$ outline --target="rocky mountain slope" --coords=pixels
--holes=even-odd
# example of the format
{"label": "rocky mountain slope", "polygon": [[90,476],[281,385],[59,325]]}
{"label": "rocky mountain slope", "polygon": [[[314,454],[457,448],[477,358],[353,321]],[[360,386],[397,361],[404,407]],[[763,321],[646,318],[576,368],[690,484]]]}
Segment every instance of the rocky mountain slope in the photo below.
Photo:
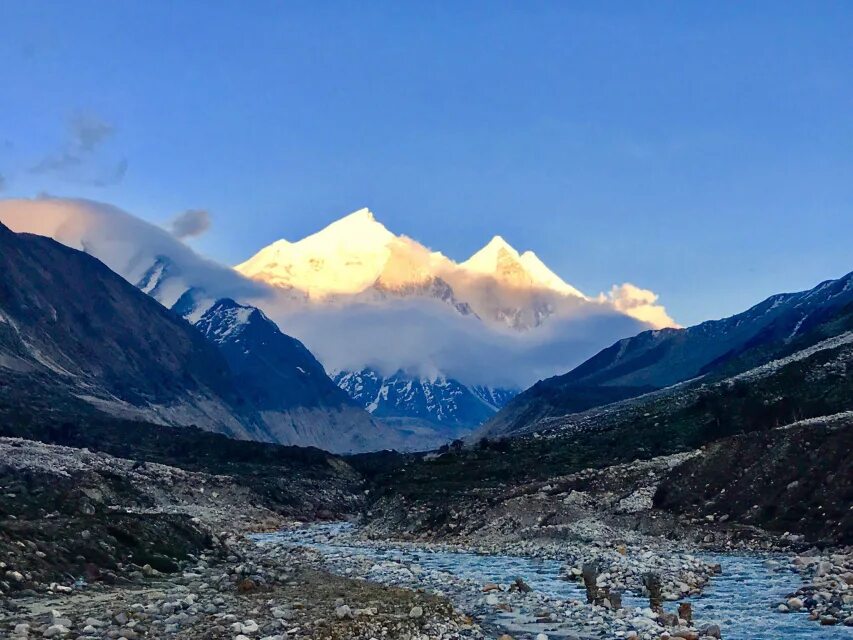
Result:
{"label": "rocky mountain slope", "polygon": [[582,411],[723,370],[731,372],[735,362],[747,368],[768,360],[773,352],[781,350],[801,336],[807,335],[853,299],[853,272],[839,279],[826,281],[807,291],[773,296],[743,313],[725,319],[707,322],[684,329],[664,329],[644,332],[634,337],[621,340],[564,375],[541,381],[515,398],[481,430],[484,436],[510,435],[542,419]]}
{"label": "rocky mountain slope", "polygon": [[417,448],[417,443],[376,422],[328,377],[322,366],[301,342],[281,332],[275,323],[256,307],[240,304],[228,298],[210,300],[201,290],[189,289],[171,309],[194,325],[224,356],[234,376],[235,384],[260,414],[262,421],[278,443],[305,446],[313,446],[336,451],[358,451],[385,448]]}
{"label": "rocky mountain slope", "polygon": [[[489,395],[500,395],[502,389],[523,387],[585,359],[614,340],[648,327],[672,324],[652,292],[626,284],[598,296],[587,296],[563,281],[530,251],[519,252],[497,236],[467,261],[457,263],[409,238],[391,233],[365,209],[349,216],[298,242],[278,241],[239,268],[252,278],[200,256],[169,232],[109,205],[90,201],[42,197],[31,200],[0,200],[0,219],[14,230],[45,235],[94,256],[170,309],[189,292],[194,300],[180,311],[193,324],[217,301],[228,300],[260,309],[287,334],[300,340],[328,370],[357,372],[369,366],[385,371],[412,371],[412,383],[426,377],[444,376],[470,388],[484,387]],[[305,392],[305,406],[294,407],[333,434],[341,425],[335,404],[318,409],[310,398],[333,396],[334,389],[319,376],[302,377],[297,367],[310,370],[302,361],[287,362],[285,377]],[[398,438],[389,437],[382,446],[419,447],[441,435],[416,415],[403,417],[425,429],[422,438],[409,429],[396,431]],[[362,424],[365,438],[371,438],[370,416],[352,414],[357,405],[351,403],[347,413]],[[271,427],[294,436],[286,420]],[[469,423],[469,416],[459,415],[456,422]],[[268,381],[262,376],[254,382],[263,387]],[[311,439],[290,442],[316,443]]]}
{"label": "rocky mountain slope", "polygon": [[10,373],[1,393],[5,403],[43,403],[46,397],[60,397],[70,412],[78,397],[111,414],[165,424],[196,425],[239,438],[288,443],[313,444],[340,451],[362,451],[400,444],[394,432],[375,422],[330,381],[319,364],[301,344],[285,335],[258,310],[221,299],[203,310],[195,320],[204,335],[115,274],[96,259],[44,237],[16,234],[2,227],[3,269],[0,279],[4,294],[0,301],[1,366]]}
{"label": "rocky mountain slope", "polygon": [[290,444],[316,446],[343,452],[420,446],[418,439],[376,422],[329,379],[322,367],[302,343],[280,331],[275,323],[258,309],[219,295],[221,291],[259,295],[258,287],[228,269],[202,259],[169,234],[113,208],[75,201],[47,200],[43,202],[27,201],[7,201],[0,205],[0,216],[17,227],[49,233],[66,245],[79,248],[102,261],[140,289],[196,326],[225,359],[219,363],[232,398],[222,406],[217,401],[171,405],[168,409],[157,405],[141,407],[140,402],[118,403],[114,399],[98,397],[97,401],[110,411],[171,424],[194,424],[218,430],[222,421],[238,436]]}
{"label": "rocky mountain slope", "polygon": [[432,378],[410,376],[401,371],[389,376],[384,376],[370,368],[355,372],[340,372],[334,375],[333,380],[355,400],[377,418],[413,419],[426,421],[440,427],[445,436],[451,435],[457,437],[466,434],[495,414],[516,393],[511,390],[467,386],[456,380],[442,376]]}
{"label": "rocky mountain slope", "polygon": [[[762,343],[739,354],[713,375],[586,411],[533,421],[507,438],[484,437],[471,447],[445,447],[438,455],[398,461],[370,457],[368,464],[355,464],[375,477],[374,499],[382,503],[373,512],[388,518],[387,508],[402,498],[408,514],[417,514],[420,531],[435,533],[448,523],[448,504],[464,504],[464,500],[487,501],[491,494],[530,483],[549,483],[553,478],[590,469],[602,469],[639,460],[692,452],[692,457],[663,478],[657,507],[690,518],[725,515],[732,523],[789,531],[815,539],[825,538],[836,542],[853,540],[853,525],[847,513],[851,487],[838,474],[847,474],[853,400],[853,303],[825,314],[804,333],[774,347]],[[629,481],[622,489],[626,496],[636,488]],[[792,482],[798,479],[809,499]]]}
{"label": "rocky mountain slope", "polygon": [[799,532],[810,540],[821,539],[846,544],[853,544],[853,512],[849,508],[853,498],[853,413],[849,412],[805,420],[772,430],[736,436],[712,443],[696,459],[677,468],[661,483],[654,496],[654,505],[667,511],[704,518],[717,518],[761,526],[769,530]]}
{"label": "rocky mountain slope", "polygon": [[200,423],[211,429],[242,438],[269,438],[262,425],[249,413],[239,409],[240,399],[225,359],[196,330],[116,275],[97,259],[40,236],[16,234],[0,224],[0,362],[4,375],[0,396],[4,403],[25,405],[24,399],[34,396],[65,398],[68,403],[80,397],[107,411],[154,421],[181,424]]}

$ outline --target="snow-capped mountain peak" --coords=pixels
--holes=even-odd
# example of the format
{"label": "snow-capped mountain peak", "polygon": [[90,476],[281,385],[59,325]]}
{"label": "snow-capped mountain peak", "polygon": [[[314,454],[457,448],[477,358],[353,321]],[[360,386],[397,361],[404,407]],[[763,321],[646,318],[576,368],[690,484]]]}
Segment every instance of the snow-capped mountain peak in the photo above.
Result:
{"label": "snow-capped mountain peak", "polygon": [[522,255],[499,235],[495,235],[487,244],[459,266],[473,274],[493,277],[503,283],[516,288],[536,288],[549,290],[565,295],[586,298],[582,293],[565,282],[545,265],[534,252],[527,250]]}
{"label": "snow-capped mountain peak", "polygon": [[486,245],[476,252],[467,260],[459,266],[471,272],[487,275],[493,275],[499,267],[501,261],[506,262],[512,260],[518,261],[520,258],[519,253],[499,235],[495,235]]}
{"label": "snow-capped mountain peak", "polygon": [[304,291],[312,298],[323,298],[333,294],[357,293],[371,286],[380,275],[391,254],[390,244],[396,237],[381,224],[367,208],[363,208],[332,223],[321,230],[297,242],[280,240],[262,249],[248,260],[236,266],[236,270],[249,277],[267,282],[276,286],[293,287]]}
{"label": "snow-capped mountain peak", "polygon": [[578,315],[581,308],[631,317],[656,328],[675,325],[653,292],[626,283],[606,294],[591,298],[566,282],[550,269],[531,251],[519,252],[500,235],[496,235],[466,261],[458,263],[406,236],[394,234],[379,222],[369,209],[363,208],[296,242],[278,240],[235,268],[242,275],[289,291],[299,299],[295,303],[328,303],[340,308],[352,304],[394,304],[398,301],[439,301],[465,317],[478,319],[499,329],[508,328],[522,332],[538,327],[553,317],[564,318]]}

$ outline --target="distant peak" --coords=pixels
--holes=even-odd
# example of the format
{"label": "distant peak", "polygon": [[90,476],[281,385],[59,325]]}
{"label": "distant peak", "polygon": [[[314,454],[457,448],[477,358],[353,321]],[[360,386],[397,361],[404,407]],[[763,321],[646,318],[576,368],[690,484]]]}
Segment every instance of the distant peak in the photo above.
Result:
{"label": "distant peak", "polygon": [[298,244],[317,242],[325,243],[332,242],[342,242],[348,245],[359,245],[384,246],[394,238],[393,234],[375,218],[374,214],[367,208],[362,208],[333,222],[314,234],[302,240]]}
{"label": "distant peak", "polygon": [[487,244],[475,253],[466,261],[459,266],[469,270],[484,273],[492,273],[497,267],[499,261],[505,256],[511,259],[518,259],[518,252],[499,235],[495,235]]}
{"label": "distant peak", "polygon": [[496,251],[503,249],[510,251],[514,253],[517,253],[515,249],[500,235],[496,235],[492,237],[492,238],[483,249],[490,249]]}

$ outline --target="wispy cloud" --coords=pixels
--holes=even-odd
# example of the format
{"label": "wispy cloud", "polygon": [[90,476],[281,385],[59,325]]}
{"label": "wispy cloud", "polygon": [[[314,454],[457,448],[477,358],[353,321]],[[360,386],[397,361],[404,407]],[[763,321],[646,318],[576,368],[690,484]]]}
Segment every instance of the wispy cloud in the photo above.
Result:
{"label": "wispy cloud", "polygon": [[179,239],[183,239],[200,236],[210,228],[211,222],[209,211],[198,209],[191,209],[179,214],[172,219],[168,224],[168,228],[173,235]]}
{"label": "wispy cloud", "polygon": [[92,114],[78,114],[72,118],[69,124],[68,138],[61,148],[46,155],[29,169],[32,174],[48,174],[58,176],[71,181],[96,186],[108,186],[120,183],[127,172],[128,162],[125,157],[117,161],[102,158],[102,147],[115,133],[115,126]]}

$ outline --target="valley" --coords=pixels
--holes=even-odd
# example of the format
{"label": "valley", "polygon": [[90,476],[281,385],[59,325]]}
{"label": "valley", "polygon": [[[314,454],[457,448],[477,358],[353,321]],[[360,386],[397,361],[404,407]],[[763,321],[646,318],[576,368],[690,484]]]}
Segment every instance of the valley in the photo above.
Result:
{"label": "valley", "polygon": [[[342,369],[330,375],[305,344],[283,332],[262,308],[186,282],[179,258],[134,261],[133,279],[115,273],[96,257],[47,238],[0,228],[3,251],[0,311],[0,632],[11,638],[284,640],[288,638],[587,639],[844,638],[853,633],[853,375],[853,276],[848,275],[803,292],[774,296],[741,314],[689,328],[651,329],[614,342],[568,372],[522,391],[432,374]],[[508,249],[495,243],[473,263],[481,266]],[[530,256],[520,263],[548,281]]]}
{"label": "valley", "polygon": [[0,531],[0,640],[853,640],[853,37],[853,2],[443,2],[228,0],[0,0]]}

